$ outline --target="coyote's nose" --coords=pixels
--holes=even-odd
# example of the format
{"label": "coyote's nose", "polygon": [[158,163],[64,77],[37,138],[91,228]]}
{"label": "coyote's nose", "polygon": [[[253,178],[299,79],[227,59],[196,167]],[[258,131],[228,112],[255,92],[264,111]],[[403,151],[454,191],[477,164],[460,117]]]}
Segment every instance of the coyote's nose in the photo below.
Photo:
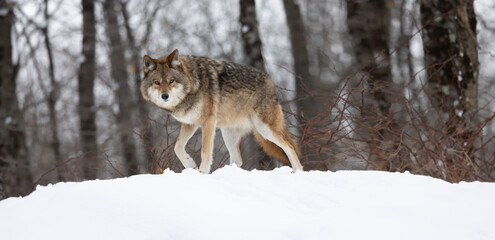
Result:
{"label": "coyote's nose", "polygon": [[166,101],[167,99],[168,101],[169,95],[167,93],[163,93],[161,96],[162,99]]}

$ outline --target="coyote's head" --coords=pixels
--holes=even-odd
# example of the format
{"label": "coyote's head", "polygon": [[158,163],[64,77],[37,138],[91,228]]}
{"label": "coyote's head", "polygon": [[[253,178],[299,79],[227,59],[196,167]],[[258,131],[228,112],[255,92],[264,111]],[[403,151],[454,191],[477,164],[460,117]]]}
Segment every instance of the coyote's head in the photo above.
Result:
{"label": "coyote's head", "polygon": [[189,82],[180,65],[178,49],[176,49],[169,55],[158,59],[154,59],[146,55],[143,58],[143,64],[144,78],[141,83],[140,89],[143,97],[145,100],[150,101],[159,107],[169,111],[173,110],[185,97],[188,91],[188,82]]}

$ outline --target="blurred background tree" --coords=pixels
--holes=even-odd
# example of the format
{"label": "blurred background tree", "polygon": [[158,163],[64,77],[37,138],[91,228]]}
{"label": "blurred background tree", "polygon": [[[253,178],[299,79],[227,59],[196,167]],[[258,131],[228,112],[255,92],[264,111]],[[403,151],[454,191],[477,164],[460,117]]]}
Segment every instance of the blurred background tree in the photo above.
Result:
{"label": "blurred background tree", "polygon": [[30,163],[28,160],[25,139],[25,135],[23,131],[23,121],[22,114],[19,108],[16,92],[16,78],[19,68],[18,56],[14,55],[15,39],[13,35],[13,28],[15,16],[11,3],[4,0],[0,1],[0,66],[0,199],[10,196],[24,195],[29,193],[32,189],[32,175],[30,171]]}
{"label": "blurred background tree", "polygon": [[96,113],[94,87],[96,64],[96,33],[95,4],[94,0],[82,0],[82,7],[83,22],[82,33],[82,49],[79,61],[80,65],[78,73],[78,87],[79,99],[78,112],[80,121],[80,135],[83,155],[81,156],[83,165],[84,178],[89,179],[93,179],[97,178],[97,169],[99,168],[97,136]]}

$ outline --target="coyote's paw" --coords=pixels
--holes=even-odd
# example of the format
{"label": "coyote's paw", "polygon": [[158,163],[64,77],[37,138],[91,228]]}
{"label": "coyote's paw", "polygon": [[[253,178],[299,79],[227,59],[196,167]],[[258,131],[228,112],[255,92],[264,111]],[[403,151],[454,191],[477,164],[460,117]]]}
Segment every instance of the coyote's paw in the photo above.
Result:
{"label": "coyote's paw", "polygon": [[230,162],[231,167],[232,166],[241,168],[242,164],[242,161],[232,161],[234,162]]}
{"label": "coyote's paw", "polygon": [[198,169],[198,167],[193,158],[188,156],[187,155],[186,160],[188,166],[187,167],[189,168]]}
{"label": "coyote's paw", "polygon": [[303,169],[301,168],[292,168],[292,173],[296,173],[298,171],[303,171]]}
{"label": "coyote's paw", "polygon": [[198,167],[193,158],[192,158],[188,155],[187,155],[182,158],[179,157],[179,158],[181,161],[184,167],[184,168],[188,169],[186,168],[198,169]]}
{"label": "coyote's paw", "polygon": [[199,172],[205,174],[209,174],[210,172],[210,166],[205,164],[201,164],[199,168]]}

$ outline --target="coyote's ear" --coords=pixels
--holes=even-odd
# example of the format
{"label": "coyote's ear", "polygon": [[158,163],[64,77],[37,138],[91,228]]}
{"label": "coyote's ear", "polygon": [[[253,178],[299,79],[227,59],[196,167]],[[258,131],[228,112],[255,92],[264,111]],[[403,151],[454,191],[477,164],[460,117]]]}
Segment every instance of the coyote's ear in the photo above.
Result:
{"label": "coyote's ear", "polygon": [[143,70],[145,74],[146,74],[151,71],[152,71],[156,68],[156,64],[154,60],[150,57],[148,55],[144,55],[143,60]]}
{"label": "coyote's ear", "polygon": [[169,67],[172,68],[177,68],[179,65],[180,64],[179,59],[179,53],[177,49],[176,49],[168,56],[166,61]]}

